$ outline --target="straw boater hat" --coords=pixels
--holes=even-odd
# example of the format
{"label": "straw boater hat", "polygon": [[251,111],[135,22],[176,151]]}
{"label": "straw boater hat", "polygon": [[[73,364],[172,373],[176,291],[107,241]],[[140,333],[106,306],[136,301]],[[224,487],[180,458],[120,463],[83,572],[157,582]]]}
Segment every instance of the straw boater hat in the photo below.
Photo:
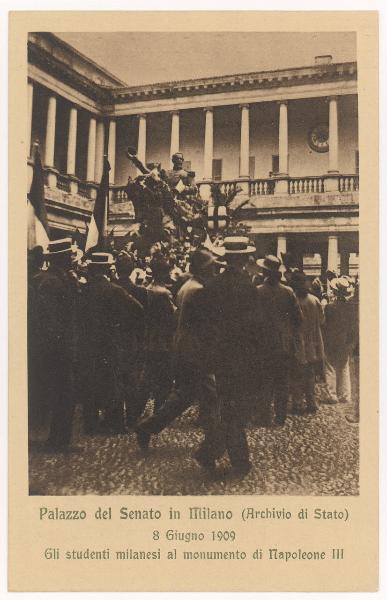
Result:
{"label": "straw boater hat", "polygon": [[333,279],[330,282],[330,287],[333,292],[337,295],[342,296],[347,296],[351,295],[353,291],[353,287],[350,282],[345,276]]}
{"label": "straw boater hat", "polygon": [[250,244],[249,238],[244,236],[229,236],[224,238],[224,242],[222,246],[214,247],[213,252],[219,256],[224,256],[226,257],[232,255],[251,254],[255,252],[256,250],[255,246]]}
{"label": "straw boater hat", "polygon": [[255,262],[261,269],[272,273],[278,273],[281,265],[282,264],[280,259],[273,255],[266,255],[264,259],[259,259]]}
{"label": "straw boater hat", "polygon": [[71,236],[67,238],[59,239],[60,240],[50,241],[48,244],[47,252],[48,258],[53,257],[67,253],[70,254],[73,252]]}
{"label": "straw boater hat", "polygon": [[103,266],[108,265],[112,265],[114,262],[113,255],[109,253],[97,252],[93,252],[95,253],[92,253],[90,258],[87,262],[88,265],[99,265]]}

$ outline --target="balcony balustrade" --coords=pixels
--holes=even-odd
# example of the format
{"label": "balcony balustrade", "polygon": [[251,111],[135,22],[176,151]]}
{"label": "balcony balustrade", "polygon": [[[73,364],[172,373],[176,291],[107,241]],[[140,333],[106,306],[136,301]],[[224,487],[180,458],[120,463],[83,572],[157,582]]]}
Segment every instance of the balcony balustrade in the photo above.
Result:
{"label": "balcony balustrade", "polygon": [[83,197],[86,198],[90,199],[90,187],[86,182],[80,181],[79,180],[78,187],[78,194]]}
{"label": "balcony balustrade", "polygon": [[126,191],[126,185],[124,186],[112,186],[111,189],[112,196],[111,198],[113,203],[121,203],[128,202],[128,197]]}
{"label": "balcony balustrade", "polygon": [[[297,209],[308,206],[313,199],[308,199],[308,194],[314,198],[313,204],[334,206],[343,204],[350,206],[358,204],[357,193],[359,189],[359,174],[338,174],[333,176],[338,185],[333,190],[326,185],[327,181],[332,180],[332,174],[322,176],[286,177],[288,194],[276,191],[277,178],[223,180],[215,183],[220,186],[221,192],[227,194],[235,192],[238,186],[242,187],[241,196],[248,196],[251,200],[250,206],[258,208],[277,208],[293,206]],[[65,193],[62,197],[64,202],[71,205],[73,200],[74,206],[83,201],[85,210],[90,201],[90,211],[97,194],[98,185],[93,183],[80,180],[72,176],[63,174],[49,167],[44,169],[44,182],[53,195],[56,191]],[[118,186],[110,186],[110,204],[114,213],[133,216],[133,207],[127,195],[126,185]],[[200,194],[204,198],[208,198],[212,182],[208,181],[197,182]],[[32,161],[28,161],[31,171],[30,179],[32,180]],[[292,201],[289,196],[294,196]],[[289,195],[288,201],[285,196]],[[343,194],[342,199],[339,194]]]}
{"label": "balcony balustrade", "polygon": [[304,177],[290,178],[288,181],[288,194],[313,193],[324,193],[324,178],[321,176],[315,176],[311,177]]}
{"label": "balcony balustrade", "polygon": [[351,175],[340,175],[339,178],[339,191],[342,192],[349,192],[358,191],[359,189],[359,175],[353,175],[349,174]]}
{"label": "balcony balustrade", "polygon": [[60,174],[60,172],[57,176],[57,178],[56,187],[61,190],[66,191],[64,192],[70,193],[71,190],[70,185],[70,178],[66,175]]}
{"label": "balcony balustrade", "polygon": [[275,188],[275,181],[272,179],[255,179],[250,181],[249,182],[249,196],[262,195],[269,195],[274,194]]}

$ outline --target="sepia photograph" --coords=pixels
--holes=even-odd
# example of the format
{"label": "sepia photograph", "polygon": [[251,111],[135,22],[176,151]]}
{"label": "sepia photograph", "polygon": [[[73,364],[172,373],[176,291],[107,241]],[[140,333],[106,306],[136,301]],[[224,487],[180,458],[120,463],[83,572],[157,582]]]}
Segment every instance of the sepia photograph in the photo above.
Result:
{"label": "sepia photograph", "polygon": [[359,496],[359,177],[357,36],[355,31],[177,32],[113,31],[79,32],[31,31],[28,35],[27,165],[28,457],[29,496],[221,496]]}

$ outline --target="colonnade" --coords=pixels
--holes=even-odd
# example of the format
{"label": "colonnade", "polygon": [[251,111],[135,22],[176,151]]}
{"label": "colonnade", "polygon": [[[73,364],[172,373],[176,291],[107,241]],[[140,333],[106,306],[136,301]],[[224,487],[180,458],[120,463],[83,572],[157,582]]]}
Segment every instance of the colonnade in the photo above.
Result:
{"label": "colonnade", "polygon": [[[89,118],[87,160],[86,178],[88,182],[99,182],[102,173],[103,157],[105,146],[105,122],[104,118],[91,114]],[[283,191],[280,182],[277,187],[277,191],[287,192],[288,162],[289,153],[288,146],[288,100],[279,100],[278,141],[279,167],[278,179],[283,178]],[[203,181],[212,181],[212,167],[214,148],[214,108],[210,106],[204,107],[205,119],[203,157]],[[240,135],[240,168],[239,175],[242,180],[249,177],[250,133],[250,104],[241,104]],[[338,112],[337,108],[338,100],[336,96],[328,97],[329,109],[329,148],[328,173],[334,175],[338,173]],[[45,139],[45,147],[44,164],[49,167],[54,167],[55,136],[57,103],[57,96],[51,92],[48,99]],[[78,108],[71,105],[70,110],[68,129],[67,164],[67,175],[75,175],[77,141]],[[112,185],[115,179],[116,133],[116,120],[112,117],[108,122],[109,133],[108,140],[108,157],[111,168],[109,176]],[[138,117],[138,141],[137,150],[139,159],[145,163],[147,150],[147,113],[140,113]],[[172,110],[171,115],[170,150],[171,156],[180,149],[180,111]],[[31,140],[32,111],[33,101],[33,82],[29,81],[28,86],[28,139]]]}

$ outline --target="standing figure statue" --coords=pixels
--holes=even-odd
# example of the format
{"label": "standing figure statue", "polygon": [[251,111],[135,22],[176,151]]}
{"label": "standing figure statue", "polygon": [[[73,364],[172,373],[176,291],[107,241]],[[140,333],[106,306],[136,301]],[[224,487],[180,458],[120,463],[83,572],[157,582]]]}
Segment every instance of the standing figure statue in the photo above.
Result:
{"label": "standing figure statue", "polygon": [[133,179],[129,177],[126,189],[128,199],[132,202],[134,209],[136,222],[139,223],[139,232],[146,247],[156,242],[169,237],[175,230],[175,226],[173,220],[174,200],[173,195],[168,184],[165,180],[165,172],[162,171],[159,163],[154,163],[150,165],[151,168],[146,167],[138,158],[134,149],[128,147],[127,154],[128,158],[141,173]]}
{"label": "standing figure statue", "polygon": [[195,201],[198,195],[198,189],[195,183],[195,173],[191,171],[187,171],[183,168],[184,162],[184,157],[182,153],[178,152],[172,155],[173,169],[166,172],[166,180],[171,189],[178,200],[187,200],[190,204]]}
{"label": "standing figure statue", "polygon": [[192,174],[180,168],[183,164],[180,160],[174,163],[177,168],[168,173],[162,169],[160,163],[152,163],[147,167],[139,160],[134,149],[128,147],[127,154],[128,158],[141,173],[133,179],[129,178],[126,190],[129,200],[133,202],[136,222],[140,224],[140,234],[143,244],[147,247],[159,241],[168,239],[172,236],[181,233],[187,224],[191,223],[195,218],[195,211],[190,199],[197,195],[197,188],[193,181]]}

